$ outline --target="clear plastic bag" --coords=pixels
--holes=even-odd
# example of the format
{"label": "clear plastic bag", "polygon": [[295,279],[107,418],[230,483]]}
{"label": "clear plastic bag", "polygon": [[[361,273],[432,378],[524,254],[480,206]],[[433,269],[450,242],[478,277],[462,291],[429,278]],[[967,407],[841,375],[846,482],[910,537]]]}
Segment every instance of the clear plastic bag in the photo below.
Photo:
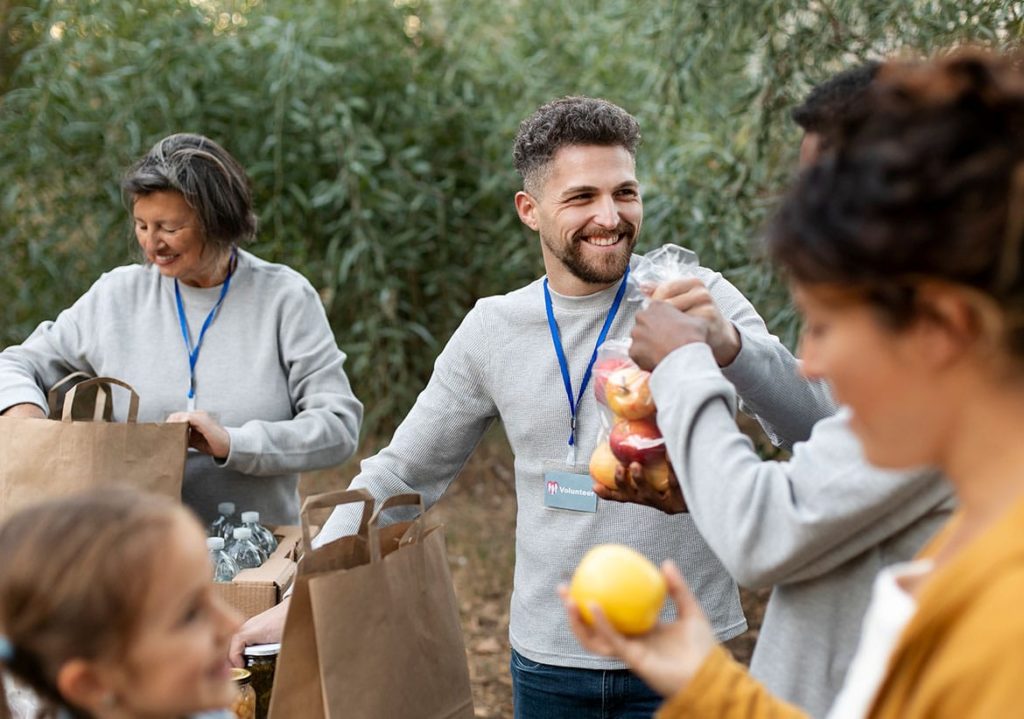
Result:
{"label": "clear plastic bag", "polygon": [[[668,461],[664,440],[657,426],[655,405],[648,386],[650,373],[639,368],[629,356],[630,340],[607,340],[599,349],[593,372],[595,397],[602,408],[602,433],[590,462],[590,473],[593,480],[615,490],[615,472],[620,465],[627,474],[631,462],[639,462],[643,467],[644,481],[659,492],[668,492],[672,470]],[[694,277],[699,263],[696,253],[677,245],[666,244],[642,256],[630,271],[631,299],[642,299],[645,307],[650,293],[659,284],[687,277]]]}
{"label": "clear plastic bag", "polygon": [[593,372],[595,398],[602,407],[602,432],[589,464],[591,478],[611,489],[616,489],[615,474],[619,465],[627,473],[631,462],[638,462],[644,467],[644,480],[660,493],[668,490],[670,469],[667,459],[665,443],[656,422],[656,409],[649,387],[650,373],[641,369],[629,358],[629,340],[608,340],[600,346]]}
{"label": "clear plastic bag", "polygon": [[692,251],[677,245],[666,244],[642,256],[630,272],[630,280],[645,297],[650,294],[644,290],[672,280],[696,276],[696,268],[699,264],[698,256]]}
{"label": "clear plastic bag", "polygon": [[4,674],[0,683],[0,690],[4,691],[7,703],[12,719],[35,719],[41,710],[42,706],[36,694],[20,682]]}

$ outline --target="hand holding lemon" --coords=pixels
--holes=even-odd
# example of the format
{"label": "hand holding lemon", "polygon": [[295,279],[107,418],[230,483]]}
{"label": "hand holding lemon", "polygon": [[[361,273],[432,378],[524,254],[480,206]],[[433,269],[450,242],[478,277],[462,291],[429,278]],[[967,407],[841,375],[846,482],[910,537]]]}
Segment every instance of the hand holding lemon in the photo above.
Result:
{"label": "hand holding lemon", "polygon": [[[653,689],[664,696],[671,696],[684,687],[696,673],[717,642],[711,627],[675,565],[669,560],[663,564],[661,573],[644,557],[631,549],[618,545],[599,545],[583,557],[570,585],[560,587],[559,592],[567,609],[572,630],[584,648],[592,653],[620,658]],[[676,606],[678,618],[670,624],[656,624],[667,589]]]}

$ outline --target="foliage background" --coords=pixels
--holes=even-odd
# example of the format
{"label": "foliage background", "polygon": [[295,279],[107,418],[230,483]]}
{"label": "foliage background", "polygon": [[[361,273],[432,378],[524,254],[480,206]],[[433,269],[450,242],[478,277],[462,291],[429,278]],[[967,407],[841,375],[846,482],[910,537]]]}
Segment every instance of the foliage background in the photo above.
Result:
{"label": "foliage background", "polygon": [[0,316],[0,346],[18,342],[73,301],[106,269],[135,259],[129,224],[117,190],[120,172],[159,138],[174,131],[198,131],[220,140],[250,170],[263,227],[254,252],[302,271],[320,291],[340,344],[349,354],[349,375],[368,409],[367,435],[387,436],[423,386],[438,351],[477,297],[511,290],[543,273],[535,238],[517,222],[510,199],[519,185],[511,166],[510,145],[519,121],[541,103],[564,94],[600,95],[637,114],[646,136],[638,159],[647,210],[642,249],[671,241],[689,246],[740,286],[787,342],[794,339],[795,320],[782,289],[767,268],[751,257],[750,242],[793,170],[798,134],[787,114],[813,84],[854,63],[895,53],[924,53],[970,41],[1007,47],[1024,35],[1024,2],[1005,0],[421,0],[0,0]]}

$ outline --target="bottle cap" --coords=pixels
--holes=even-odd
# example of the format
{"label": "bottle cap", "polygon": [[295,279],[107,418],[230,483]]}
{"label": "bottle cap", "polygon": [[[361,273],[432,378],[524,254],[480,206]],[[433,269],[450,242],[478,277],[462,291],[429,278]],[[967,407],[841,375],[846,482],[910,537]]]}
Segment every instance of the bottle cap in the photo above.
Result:
{"label": "bottle cap", "polygon": [[281,645],[280,643],[270,643],[266,644],[248,645],[243,652],[245,656],[271,656],[279,654]]}
{"label": "bottle cap", "polygon": [[233,530],[233,536],[235,540],[244,539],[251,539],[251,529],[244,527],[238,527]]}
{"label": "bottle cap", "polygon": [[209,537],[206,541],[208,549],[215,550],[220,550],[224,548],[224,539],[221,537]]}
{"label": "bottle cap", "polygon": [[235,514],[235,504],[232,502],[220,502],[217,507],[218,511],[221,515],[228,516]]}
{"label": "bottle cap", "polygon": [[250,671],[246,669],[236,668],[231,668],[231,677],[232,681],[239,685],[245,685],[251,683],[252,679],[252,676]]}
{"label": "bottle cap", "polygon": [[246,511],[241,514],[241,518],[242,522],[246,524],[250,523],[254,523],[258,524],[260,516],[258,511]]}

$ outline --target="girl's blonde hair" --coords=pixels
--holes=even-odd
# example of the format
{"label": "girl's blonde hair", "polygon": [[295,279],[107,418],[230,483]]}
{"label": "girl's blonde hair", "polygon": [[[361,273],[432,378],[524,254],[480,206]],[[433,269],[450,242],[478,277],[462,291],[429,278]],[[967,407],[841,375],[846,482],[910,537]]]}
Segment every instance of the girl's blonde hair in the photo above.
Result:
{"label": "girl's blonde hair", "polygon": [[[57,673],[62,665],[73,658],[92,659],[124,656],[137,630],[151,580],[161,563],[161,547],[166,545],[171,528],[183,518],[195,522],[190,512],[172,500],[126,489],[93,492],[38,504],[15,514],[0,527],[0,634],[11,644],[10,659],[0,665],[37,693],[44,706],[42,717],[55,717],[61,707],[73,717],[89,717],[88,713],[66,704],[57,690]],[[0,719],[11,716],[4,698],[0,695]]]}

